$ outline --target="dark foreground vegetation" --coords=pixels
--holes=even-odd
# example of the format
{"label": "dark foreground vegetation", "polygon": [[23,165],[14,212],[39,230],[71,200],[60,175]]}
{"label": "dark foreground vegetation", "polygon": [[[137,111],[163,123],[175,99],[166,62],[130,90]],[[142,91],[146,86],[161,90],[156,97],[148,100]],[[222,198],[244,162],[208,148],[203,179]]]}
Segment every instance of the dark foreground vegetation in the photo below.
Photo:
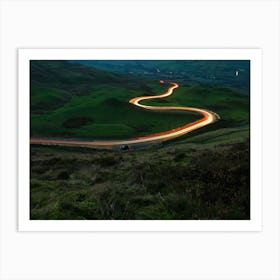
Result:
{"label": "dark foreground vegetation", "polygon": [[250,219],[250,168],[249,139],[240,142],[206,145],[191,144],[183,142],[179,144],[144,150],[122,152],[72,148],[31,146],[31,219],[154,219]]}

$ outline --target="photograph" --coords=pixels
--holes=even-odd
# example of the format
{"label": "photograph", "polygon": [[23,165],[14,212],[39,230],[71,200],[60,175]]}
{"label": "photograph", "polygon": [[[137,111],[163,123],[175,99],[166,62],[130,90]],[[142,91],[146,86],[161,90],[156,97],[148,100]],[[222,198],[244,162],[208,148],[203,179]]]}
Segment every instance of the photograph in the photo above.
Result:
{"label": "photograph", "polygon": [[110,0],[106,1],[72,0],[0,0],[0,133],[1,137],[0,166],[0,280],[280,280],[280,187],[280,78],[280,0],[206,0],[167,0],[145,1]]}
{"label": "photograph", "polygon": [[250,162],[250,80],[251,72],[250,59],[64,59],[31,59],[29,60],[30,146],[30,183],[29,188],[30,220],[250,220],[251,215]]}

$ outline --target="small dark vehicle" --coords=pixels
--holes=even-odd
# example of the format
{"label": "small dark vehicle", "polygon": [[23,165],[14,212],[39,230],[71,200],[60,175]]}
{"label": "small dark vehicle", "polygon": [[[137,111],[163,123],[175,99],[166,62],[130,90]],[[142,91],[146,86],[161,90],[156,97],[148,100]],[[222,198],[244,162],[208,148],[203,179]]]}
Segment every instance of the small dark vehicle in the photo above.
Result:
{"label": "small dark vehicle", "polygon": [[121,145],[119,148],[119,150],[124,151],[129,150],[129,146],[127,145]]}

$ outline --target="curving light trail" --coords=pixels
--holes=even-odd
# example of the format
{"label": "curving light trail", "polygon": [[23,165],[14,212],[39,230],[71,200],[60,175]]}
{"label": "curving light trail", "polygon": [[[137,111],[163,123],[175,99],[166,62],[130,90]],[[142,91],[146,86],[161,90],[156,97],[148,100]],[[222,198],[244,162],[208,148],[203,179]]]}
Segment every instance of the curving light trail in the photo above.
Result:
{"label": "curving light trail", "polygon": [[[215,122],[219,117],[216,113],[203,109],[190,107],[172,106],[153,106],[145,105],[138,103],[144,100],[163,98],[167,97],[171,95],[175,89],[179,87],[178,83],[172,82],[169,84],[171,85],[166,92],[160,95],[146,96],[137,97],[130,100],[129,103],[147,110],[159,111],[170,110],[185,111],[189,111],[201,114],[203,117],[195,121],[179,127],[166,131],[147,135],[138,137],[132,139],[124,140],[114,140],[92,141],[77,140],[57,139],[31,138],[30,141],[31,144],[57,145],[70,146],[79,146],[113,148],[114,146],[127,145],[131,145],[145,143],[153,143],[160,142],[176,138]],[[159,81],[162,83],[164,81]]]}

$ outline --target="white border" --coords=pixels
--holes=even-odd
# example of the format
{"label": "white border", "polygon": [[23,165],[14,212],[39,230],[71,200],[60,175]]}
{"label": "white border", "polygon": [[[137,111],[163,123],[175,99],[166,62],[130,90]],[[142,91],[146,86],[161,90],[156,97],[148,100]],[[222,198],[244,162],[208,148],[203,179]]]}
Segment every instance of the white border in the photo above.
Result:
{"label": "white border", "polygon": [[[21,231],[261,231],[262,229],[262,60],[261,49],[18,49],[18,66],[19,88],[18,93],[19,97],[18,142],[19,159],[18,164],[19,175],[18,180],[19,184],[18,189],[18,230]],[[34,59],[71,60],[107,60],[112,59],[125,60],[136,59],[143,60],[147,59],[178,60],[240,60],[245,59],[251,61],[251,180],[251,220],[229,220],[225,221],[209,220],[191,220],[146,221],[139,220],[131,221],[101,220],[103,221],[84,220],[78,221],[74,220],[68,221],[30,220],[29,217],[29,193],[29,156],[29,77],[30,73],[29,68],[29,61]]]}

